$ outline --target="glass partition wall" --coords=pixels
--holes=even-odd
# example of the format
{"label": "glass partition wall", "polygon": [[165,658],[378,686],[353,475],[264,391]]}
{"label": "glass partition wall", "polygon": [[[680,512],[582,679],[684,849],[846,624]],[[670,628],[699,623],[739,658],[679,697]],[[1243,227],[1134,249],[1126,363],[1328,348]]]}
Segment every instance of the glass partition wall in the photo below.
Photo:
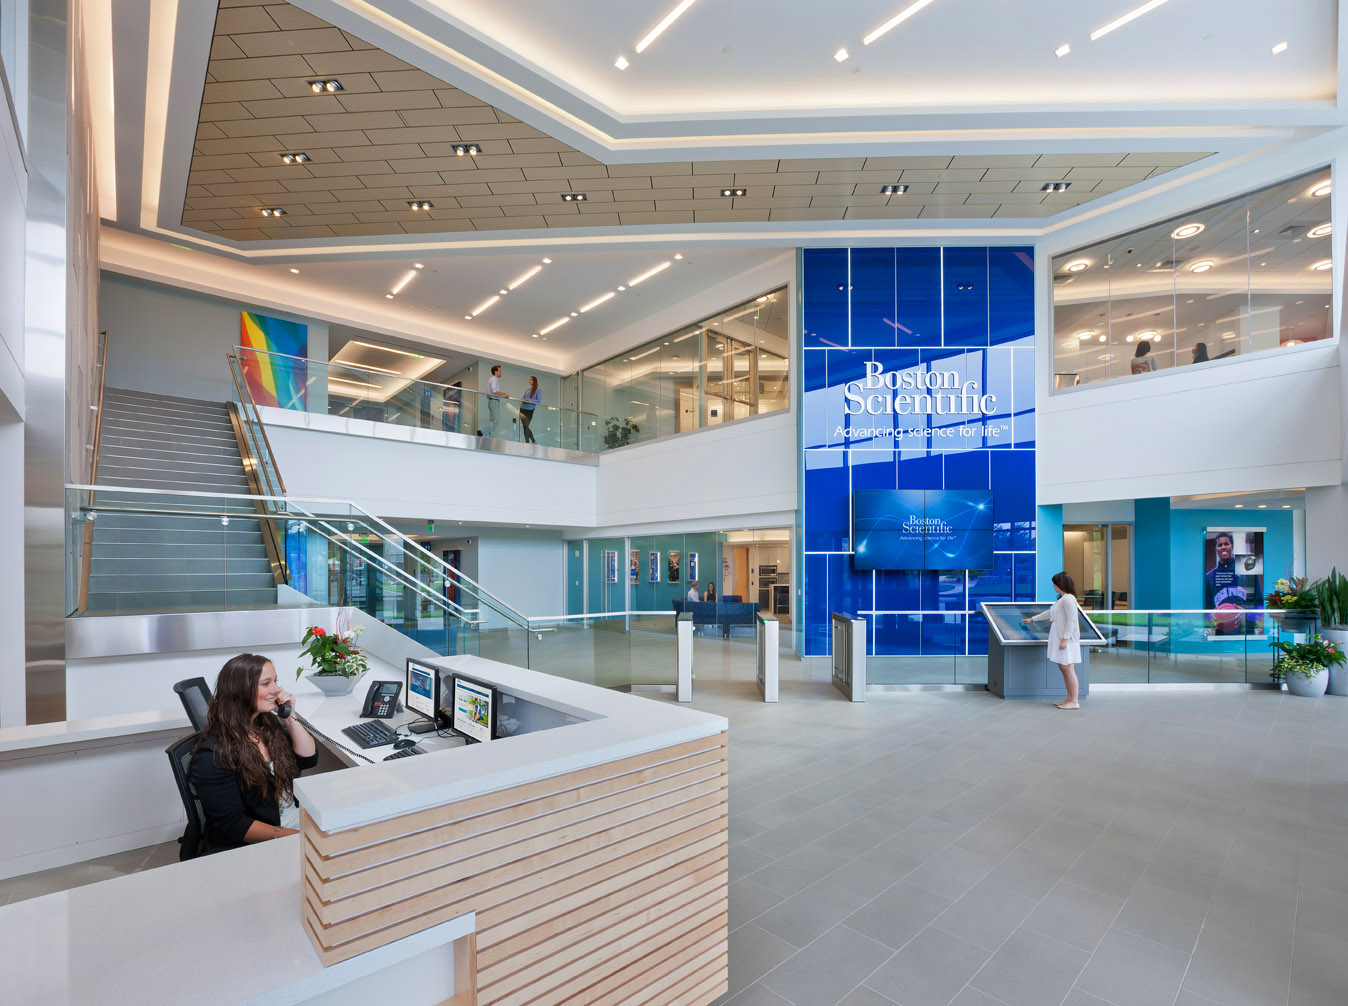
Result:
{"label": "glass partition wall", "polygon": [[1323,169],[1053,258],[1054,388],[1058,390],[1092,382],[1137,375],[1303,344],[1331,337],[1332,272],[1329,168]]}
{"label": "glass partition wall", "polygon": [[618,447],[788,408],[788,313],[787,288],[783,287],[738,304],[714,316],[669,333],[569,377],[562,381],[563,404],[601,417],[600,449]]}

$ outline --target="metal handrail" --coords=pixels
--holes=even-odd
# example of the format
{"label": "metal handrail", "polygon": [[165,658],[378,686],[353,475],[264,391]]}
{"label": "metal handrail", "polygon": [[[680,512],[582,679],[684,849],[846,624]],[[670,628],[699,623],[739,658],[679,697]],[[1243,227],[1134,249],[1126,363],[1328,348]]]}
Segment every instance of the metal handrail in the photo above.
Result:
{"label": "metal handrail", "polygon": [[[103,423],[106,371],[106,361],[108,330],[101,330],[99,348],[99,384],[92,454],[89,470],[90,480],[96,480],[101,444],[101,432]],[[93,527],[85,527],[79,589],[75,611],[80,614],[87,609],[91,561]]]}
{"label": "metal handrail", "polygon": [[[243,373],[242,362],[236,358],[232,350],[227,355],[233,382],[240,399],[240,404],[246,406],[243,410],[245,421],[253,434],[258,466],[272,495],[284,495],[286,491],[283,479],[274,461],[274,454],[255,402],[247,385],[246,378],[241,379]],[[273,486],[267,463],[268,459],[272,460],[271,471],[275,473],[275,482]],[[260,432],[261,442],[256,438]],[[252,410],[250,415],[248,407]]]}

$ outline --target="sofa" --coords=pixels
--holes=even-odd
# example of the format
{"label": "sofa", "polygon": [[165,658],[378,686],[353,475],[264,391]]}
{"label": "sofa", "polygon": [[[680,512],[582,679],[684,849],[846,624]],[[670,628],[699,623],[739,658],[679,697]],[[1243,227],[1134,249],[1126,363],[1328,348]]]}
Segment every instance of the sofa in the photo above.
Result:
{"label": "sofa", "polygon": [[689,612],[692,616],[695,628],[712,626],[719,627],[723,636],[728,637],[733,627],[742,626],[753,629],[759,606],[753,602],[731,601],[690,601],[685,598],[672,600],[673,609],[677,613]]}

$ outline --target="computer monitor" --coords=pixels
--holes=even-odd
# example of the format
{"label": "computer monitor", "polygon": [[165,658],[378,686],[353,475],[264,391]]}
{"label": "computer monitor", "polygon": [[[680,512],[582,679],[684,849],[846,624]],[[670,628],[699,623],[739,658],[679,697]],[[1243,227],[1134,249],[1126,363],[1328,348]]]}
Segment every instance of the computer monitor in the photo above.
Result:
{"label": "computer monitor", "polygon": [[490,686],[471,679],[455,676],[452,685],[451,725],[453,730],[471,741],[484,742],[491,740],[496,733],[497,697],[494,689]]}
{"label": "computer monitor", "polygon": [[440,709],[440,673],[438,667],[412,659],[406,659],[406,685],[404,702],[408,710],[436,724]]}

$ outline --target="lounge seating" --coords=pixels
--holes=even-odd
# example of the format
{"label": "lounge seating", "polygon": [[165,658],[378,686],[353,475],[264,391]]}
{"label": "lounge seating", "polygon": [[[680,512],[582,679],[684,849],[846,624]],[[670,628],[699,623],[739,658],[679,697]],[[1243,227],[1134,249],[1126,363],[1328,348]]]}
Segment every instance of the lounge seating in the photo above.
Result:
{"label": "lounge seating", "polygon": [[733,626],[744,626],[752,629],[758,608],[758,603],[722,600],[717,602],[703,601],[692,602],[685,599],[675,599],[671,602],[676,613],[688,612],[693,615],[694,627],[714,626],[719,627],[723,636],[728,637]]}

